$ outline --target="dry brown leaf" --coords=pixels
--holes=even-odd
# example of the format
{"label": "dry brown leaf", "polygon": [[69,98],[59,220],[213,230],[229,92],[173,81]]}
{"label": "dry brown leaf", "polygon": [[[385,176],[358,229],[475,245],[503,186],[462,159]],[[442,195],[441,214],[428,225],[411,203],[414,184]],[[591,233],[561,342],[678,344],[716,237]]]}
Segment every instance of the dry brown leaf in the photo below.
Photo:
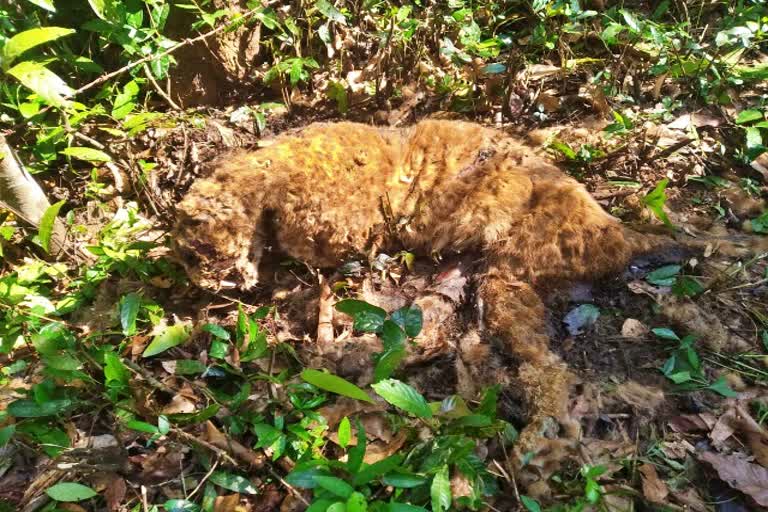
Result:
{"label": "dry brown leaf", "polygon": [[220,496],[216,497],[214,504],[214,512],[237,512],[238,506],[240,502],[240,495],[236,493],[224,496]]}
{"label": "dry brown leaf", "polygon": [[745,456],[737,454],[725,455],[710,451],[700,453],[699,459],[711,465],[717,472],[720,478],[730,486],[740,491],[754,499],[760,506],[768,506],[768,469],[756,464],[749,462]]}
{"label": "dry brown leaf", "polygon": [[104,495],[108,510],[112,512],[118,511],[126,495],[127,487],[124,479],[116,474],[107,482],[107,484]]}
{"label": "dry brown leaf", "polygon": [[642,487],[645,498],[654,503],[664,503],[669,494],[669,490],[665,482],[660,479],[654,465],[645,463],[640,466],[639,470],[642,475]]}
{"label": "dry brown leaf", "polygon": [[698,492],[695,487],[689,487],[684,491],[673,491],[672,496],[674,500],[695,512],[709,512],[710,509]]}
{"label": "dry brown leaf", "polygon": [[455,471],[450,480],[451,495],[455,498],[470,496],[472,495],[472,482],[464,474],[459,471]]}
{"label": "dry brown leaf", "polygon": [[637,339],[641,339],[645,337],[649,332],[649,328],[639,320],[631,318],[629,318],[624,321],[621,331],[622,336],[628,338]]}
{"label": "dry brown leaf", "polygon": [[728,439],[736,432],[738,420],[736,411],[734,408],[730,408],[723,414],[718,419],[709,435],[712,442],[715,447],[718,448],[722,447],[723,443]]}
{"label": "dry brown leaf", "polygon": [[366,447],[366,451],[364,457],[364,462],[368,464],[372,464],[386,458],[400,450],[405,443],[408,437],[405,431],[401,430],[395,438],[394,437],[390,443],[377,442],[369,443]]}
{"label": "dry brown leaf", "polygon": [[664,441],[660,448],[666,457],[677,460],[684,459],[687,455],[695,452],[695,447],[689,442],[683,439],[676,441]]}
{"label": "dry brown leaf", "polygon": [[79,505],[74,503],[58,503],[56,509],[56,510],[60,510],[70,512],[88,512],[86,509]]}
{"label": "dry brown leaf", "polygon": [[194,413],[196,410],[196,406],[193,401],[179,393],[174,396],[169,404],[162,409],[162,414],[183,414]]}

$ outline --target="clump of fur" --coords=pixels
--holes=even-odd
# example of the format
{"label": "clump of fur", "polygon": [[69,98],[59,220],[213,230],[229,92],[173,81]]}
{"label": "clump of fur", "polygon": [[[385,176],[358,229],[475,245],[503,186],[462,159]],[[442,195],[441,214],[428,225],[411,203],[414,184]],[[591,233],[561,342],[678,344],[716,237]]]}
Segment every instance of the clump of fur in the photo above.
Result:
{"label": "clump of fur", "polygon": [[[565,280],[586,280],[621,271],[633,254],[651,247],[653,239],[627,231],[593,200],[584,187],[517,140],[495,130],[464,122],[427,120],[407,129],[385,130],[354,123],[314,124],[296,135],[287,136],[259,151],[242,151],[220,159],[211,177],[197,181],[179,206],[179,219],[173,239],[191,278],[201,286],[217,288],[224,279],[248,289],[258,281],[258,264],[265,246],[275,243],[287,254],[317,267],[335,267],[353,255],[366,254],[377,248],[403,248],[426,255],[475,251],[484,255],[485,267],[478,291],[485,337],[500,339],[505,349],[521,361],[520,379],[528,392],[531,426],[521,436],[520,453],[535,449],[552,417],[567,425],[568,371],[549,347],[540,292],[550,283]],[[274,241],[266,235],[274,231]]]}

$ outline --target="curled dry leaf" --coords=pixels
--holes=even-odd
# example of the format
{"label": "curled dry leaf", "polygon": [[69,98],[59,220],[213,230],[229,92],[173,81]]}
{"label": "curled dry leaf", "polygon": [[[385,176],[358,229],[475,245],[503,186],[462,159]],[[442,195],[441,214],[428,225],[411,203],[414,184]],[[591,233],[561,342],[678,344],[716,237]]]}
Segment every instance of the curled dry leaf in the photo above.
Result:
{"label": "curled dry leaf", "polygon": [[623,337],[634,339],[641,339],[645,337],[649,332],[649,328],[639,320],[631,318],[627,318],[624,322],[622,326],[621,333]]}
{"label": "curled dry leaf", "polygon": [[217,496],[214,503],[213,512],[236,512],[240,503],[240,495],[236,493],[224,496]]}
{"label": "curled dry leaf", "polygon": [[223,433],[219,431],[211,421],[207,421],[205,425],[204,440],[228,453],[238,460],[244,462],[250,466],[257,468],[262,466],[266,458],[263,453],[257,453],[249,448],[230,438]]}
{"label": "curled dry leaf", "polygon": [[642,487],[645,498],[654,503],[664,503],[669,494],[669,490],[665,482],[660,479],[654,465],[645,463],[647,464],[640,465],[639,470],[642,475]]}
{"label": "curled dry leaf", "polygon": [[720,478],[730,486],[749,496],[762,506],[768,506],[768,469],[748,461],[746,457],[739,454],[725,455],[710,451],[700,453],[699,459],[711,465],[717,472]]}

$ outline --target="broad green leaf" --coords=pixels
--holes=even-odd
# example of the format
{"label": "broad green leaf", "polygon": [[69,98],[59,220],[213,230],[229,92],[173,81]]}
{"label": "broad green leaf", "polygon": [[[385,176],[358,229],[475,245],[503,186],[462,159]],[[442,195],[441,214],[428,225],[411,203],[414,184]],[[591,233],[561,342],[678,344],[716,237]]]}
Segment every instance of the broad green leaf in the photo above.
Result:
{"label": "broad green leaf", "polygon": [[141,303],[141,297],[135,293],[129,293],[120,300],[119,311],[120,321],[123,333],[126,336],[131,336],[136,334],[136,321]]}
{"label": "broad green leaf", "polygon": [[142,355],[142,357],[150,357],[161,353],[171,348],[181,344],[189,339],[189,332],[188,325],[184,324],[178,324],[166,327],[164,331],[153,338],[152,342],[148,345]]}
{"label": "broad green leaf", "polygon": [[534,499],[524,495],[520,495],[520,499],[523,505],[528,512],[541,512],[541,507],[538,502]]}
{"label": "broad green leaf", "polygon": [[363,332],[379,333],[382,329],[386,314],[380,314],[376,312],[368,311],[362,311],[354,315],[353,329]]}
{"label": "broad green leaf", "polygon": [[420,308],[416,304],[396,310],[391,316],[392,320],[402,328],[409,337],[417,337],[421,331],[423,324],[423,314]]}
{"label": "broad green leaf", "polygon": [[128,369],[117,354],[113,352],[106,352],[104,355],[104,374],[106,383],[115,382],[122,384],[128,384],[131,375]]}
{"label": "broad green leaf", "polygon": [[200,506],[190,501],[183,499],[172,499],[165,502],[163,506],[166,512],[200,512]]}
{"label": "broad green leaf", "polygon": [[7,41],[2,49],[2,61],[3,67],[7,69],[15,59],[28,50],[37,46],[71,34],[75,33],[75,30],[67,28],[50,26],[48,27],[40,27],[27,30],[15,35]]}
{"label": "broad green leaf", "polygon": [[65,351],[52,356],[46,356],[42,358],[45,365],[50,368],[62,371],[74,371],[79,369],[83,366],[81,361],[71,353]]}
{"label": "broad green leaf", "polygon": [[384,475],[382,480],[385,485],[401,488],[414,488],[422,485],[427,482],[427,478],[421,475],[404,471],[405,470],[397,470]]}
{"label": "broad green leaf", "polygon": [[235,474],[223,471],[216,471],[210,476],[210,481],[219,486],[230,491],[251,494],[258,494],[257,488],[245,477]]}
{"label": "broad green leaf", "polygon": [[649,273],[646,277],[646,281],[652,284],[660,286],[671,286],[675,282],[677,274],[679,274],[682,267],[679,265],[668,265],[659,268]]}
{"label": "broad green leaf", "polygon": [[317,487],[316,476],[321,475],[328,475],[327,470],[316,466],[308,467],[302,467],[298,466],[285,477],[286,481],[290,484],[296,487],[311,489]]}
{"label": "broad green leaf", "polygon": [[350,474],[354,474],[359,470],[363,463],[364,456],[366,451],[367,440],[364,426],[360,420],[356,418],[357,440],[357,444],[349,449],[348,452],[347,469]]}
{"label": "broad green leaf", "polygon": [[61,482],[47,489],[46,492],[50,498],[60,502],[79,502],[97,496],[97,493],[89,487],[78,483],[70,482]]}
{"label": "broad green leaf", "polygon": [[364,311],[380,315],[386,316],[386,311],[378,307],[361,300],[351,299],[345,299],[338,302],[333,306],[340,312],[345,313],[351,316]]}
{"label": "broad green leaf", "polygon": [[398,367],[406,355],[406,349],[402,347],[394,347],[396,348],[387,349],[384,353],[377,355],[374,371],[374,382],[378,382],[385,379],[389,378]]}
{"label": "broad green leaf", "polygon": [[672,225],[664,209],[667,198],[665,191],[670,179],[664,178],[657,185],[653,190],[643,198],[643,201],[646,205],[654,214],[661,221],[668,226]]}
{"label": "broad green leaf", "polygon": [[317,486],[322,488],[342,498],[348,498],[354,492],[354,488],[342,479],[333,476],[321,475],[316,475],[314,478]]}
{"label": "broad green leaf", "polygon": [[345,450],[351,440],[351,424],[349,418],[345,416],[340,422],[338,428],[338,434],[337,434],[339,445]]}
{"label": "broad green leaf", "polygon": [[676,333],[672,330],[668,328],[655,328],[651,330],[657,337],[668,340],[672,340],[679,341],[680,339]]}
{"label": "broad green leaf", "polygon": [[62,200],[48,207],[43,214],[40,220],[38,231],[38,236],[40,244],[45,251],[49,252],[51,239],[56,219],[60,210],[66,201]]}
{"label": "broad green leaf", "polygon": [[73,400],[63,399],[49,400],[39,404],[32,400],[26,399],[22,399],[9,403],[7,411],[10,415],[21,418],[45,417],[59,415],[71,408],[74,404]]}
{"label": "broad green leaf", "polygon": [[366,497],[362,494],[358,492],[353,492],[347,500],[346,505],[346,512],[367,512],[368,508],[367,505],[367,501]]}
{"label": "broad green leaf", "polygon": [[428,404],[422,395],[412,387],[396,379],[388,379],[371,385],[377,393],[389,403],[415,416],[423,418],[428,418],[432,417],[432,412]]}
{"label": "broad green leaf", "polygon": [[735,120],[736,124],[742,124],[754,121],[763,119],[763,115],[762,111],[754,109],[742,110],[744,111],[739,112]]}
{"label": "broad green leaf", "polygon": [[68,147],[61,151],[61,154],[85,161],[92,162],[112,162],[112,157],[102,151],[93,148],[85,147],[76,147]]}
{"label": "broad green leaf", "polygon": [[367,484],[376,478],[388,473],[396,468],[401,464],[403,457],[401,454],[396,454],[372,464],[366,465],[359,470],[354,476],[353,481],[353,486],[358,487]]}
{"label": "broad green leaf", "polygon": [[170,373],[176,375],[191,375],[202,374],[207,368],[205,364],[195,359],[181,359],[183,360],[167,361],[162,362],[163,368]]}
{"label": "broad green leaf", "polygon": [[25,86],[34,92],[47,103],[53,106],[59,107],[68,105],[70,102],[65,98],[74,94],[74,90],[70,87],[57,75],[38,62],[27,61],[23,61],[11,68],[7,73],[15,78]]}
{"label": "broad green leaf", "polygon": [[53,0],[27,0],[31,3],[35,5],[51,12],[55,12],[56,11]]}
{"label": "broad green leaf", "polygon": [[212,342],[208,352],[210,357],[217,359],[224,359],[228,355],[229,351],[229,345],[225,342],[215,338]]}
{"label": "broad green leaf", "polygon": [[433,512],[445,512],[450,508],[452,499],[448,466],[447,464],[442,466],[434,476],[430,489],[431,503]]}
{"label": "broad green leaf", "polygon": [[94,12],[100,19],[112,23],[116,23],[120,21],[117,12],[117,5],[119,5],[119,0],[87,0]]}
{"label": "broad green leaf", "polygon": [[331,3],[327,0],[316,0],[315,5],[320,12],[327,18],[335,22],[342,24],[346,24],[346,19],[342,13]]}
{"label": "broad green leaf", "polygon": [[768,210],[756,218],[751,220],[751,224],[752,230],[756,233],[764,234],[768,234]]}
{"label": "broad green leaf", "polygon": [[753,126],[746,128],[746,145],[747,149],[753,150],[757,148],[762,148],[763,144],[763,137],[761,129]]}
{"label": "broad green leaf", "polygon": [[371,403],[374,401],[361,388],[342,378],[332,374],[312,369],[306,369],[301,374],[301,378],[307,382],[321,389],[347,397]]}
{"label": "broad green leaf", "polygon": [[334,501],[329,499],[315,499],[312,503],[306,510],[305,512],[327,512],[330,506],[334,504]]}
{"label": "broad green leaf", "polygon": [[389,512],[427,512],[427,509],[421,507],[403,503],[395,503],[389,503],[387,510]]}
{"label": "broad green leaf", "polygon": [[346,504],[343,502],[339,501],[334,503],[329,506],[326,512],[346,512]]}
{"label": "broad green leaf", "polygon": [[728,398],[736,397],[738,395],[729,385],[725,377],[721,376],[713,383],[709,385],[707,389],[716,392],[721,395]]}
{"label": "broad green leaf", "polygon": [[152,434],[160,434],[158,427],[149,423],[143,421],[137,420],[130,420],[125,423],[126,428],[127,428],[141,432]]}
{"label": "broad green leaf", "polygon": [[208,323],[203,326],[202,330],[210,333],[214,336],[218,338],[222,339],[226,341],[230,340],[230,333],[226,329],[219,325],[210,323]]}
{"label": "broad green leaf", "polygon": [[0,448],[6,445],[14,435],[16,427],[13,423],[4,427],[0,428]]}

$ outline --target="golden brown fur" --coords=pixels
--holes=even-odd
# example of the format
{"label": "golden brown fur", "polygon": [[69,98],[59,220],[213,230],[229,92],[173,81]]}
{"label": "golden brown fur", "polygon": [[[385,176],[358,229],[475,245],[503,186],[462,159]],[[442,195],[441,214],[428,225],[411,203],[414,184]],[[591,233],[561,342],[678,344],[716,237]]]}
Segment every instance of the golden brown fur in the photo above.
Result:
{"label": "golden brown fur", "polygon": [[621,270],[633,254],[649,246],[647,239],[628,231],[601,209],[581,185],[516,140],[498,131],[466,122],[429,120],[403,130],[380,129],[355,123],[313,124],[297,135],[278,138],[273,145],[257,151],[244,151],[221,159],[211,177],[197,181],[181,204],[174,240],[191,278],[202,286],[216,288],[223,279],[233,281],[248,289],[258,281],[257,264],[268,241],[263,221],[267,212],[271,213],[278,246],[289,255],[318,267],[335,267],[353,255],[365,254],[377,247],[398,247],[426,254],[477,251],[485,256],[484,276],[477,292],[483,310],[481,322],[487,334],[502,340],[508,351],[521,361],[520,377],[529,392],[532,424],[524,435],[521,450],[531,449],[549,417],[565,419],[568,375],[562,362],[549,349],[544,306],[538,294],[543,283],[561,280],[592,279]]}

